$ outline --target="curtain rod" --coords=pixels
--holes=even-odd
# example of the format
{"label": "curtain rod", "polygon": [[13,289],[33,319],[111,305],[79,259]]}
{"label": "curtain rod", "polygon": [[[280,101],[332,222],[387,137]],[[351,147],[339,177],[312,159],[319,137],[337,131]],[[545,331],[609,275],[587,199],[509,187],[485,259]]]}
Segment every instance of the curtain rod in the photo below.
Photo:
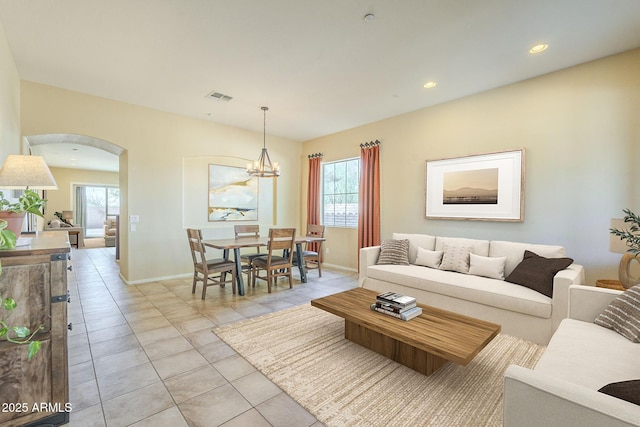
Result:
{"label": "curtain rod", "polygon": [[367,148],[372,147],[378,145],[382,144],[381,143],[379,140],[375,140],[375,141],[368,142],[360,144],[360,148]]}
{"label": "curtain rod", "polygon": [[315,158],[319,158],[323,157],[323,154],[321,153],[316,153],[308,155],[309,160],[310,159]]}

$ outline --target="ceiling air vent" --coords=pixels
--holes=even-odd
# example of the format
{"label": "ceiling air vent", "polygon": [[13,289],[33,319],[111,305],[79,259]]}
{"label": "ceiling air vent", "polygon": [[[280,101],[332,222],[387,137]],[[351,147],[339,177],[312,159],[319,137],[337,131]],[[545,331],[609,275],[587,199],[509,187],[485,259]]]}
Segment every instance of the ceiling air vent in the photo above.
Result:
{"label": "ceiling air vent", "polygon": [[227,102],[234,98],[231,98],[233,97],[214,91],[207,95],[207,98],[213,100],[223,102]]}

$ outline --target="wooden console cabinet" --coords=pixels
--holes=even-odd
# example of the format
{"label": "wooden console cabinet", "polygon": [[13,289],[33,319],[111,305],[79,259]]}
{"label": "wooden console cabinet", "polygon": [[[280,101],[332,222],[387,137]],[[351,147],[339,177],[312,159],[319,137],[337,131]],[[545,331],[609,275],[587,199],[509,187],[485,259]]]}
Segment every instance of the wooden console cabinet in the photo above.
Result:
{"label": "wooden console cabinet", "polygon": [[51,425],[60,425],[68,422],[71,408],[69,404],[67,337],[67,305],[68,299],[67,276],[67,263],[70,251],[66,233],[42,232],[33,237],[29,246],[23,246],[10,250],[0,250],[0,261],[2,268],[0,279],[0,296],[13,298],[17,303],[17,308],[9,312],[0,307],[0,314],[10,326],[27,326],[33,331],[41,324],[45,328],[34,338],[42,342],[42,347],[31,361],[27,360],[27,345],[12,344],[4,340],[0,341],[0,427]]}

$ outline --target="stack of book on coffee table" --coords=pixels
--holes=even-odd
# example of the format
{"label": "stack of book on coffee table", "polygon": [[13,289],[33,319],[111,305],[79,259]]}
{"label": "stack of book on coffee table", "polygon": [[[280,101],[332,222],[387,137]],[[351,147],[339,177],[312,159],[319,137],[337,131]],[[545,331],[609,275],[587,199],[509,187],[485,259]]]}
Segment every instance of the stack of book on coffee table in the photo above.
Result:
{"label": "stack of book on coffee table", "polygon": [[371,309],[375,311],[407,321],[416,317],[422,313],[422,308],[417,307],[417,303],[415,298],[392,292],[385,292],[377,295],[376,302],[371,304]]}

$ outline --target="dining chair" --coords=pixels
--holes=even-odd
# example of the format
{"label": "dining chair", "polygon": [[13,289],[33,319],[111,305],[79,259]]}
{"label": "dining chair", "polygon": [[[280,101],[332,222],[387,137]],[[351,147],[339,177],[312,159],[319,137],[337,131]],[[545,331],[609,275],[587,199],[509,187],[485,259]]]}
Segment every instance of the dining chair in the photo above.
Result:
{"label": "dining chair", "polygon": [[[259,229],[259,225],[234,225],[234,231],[236,239],[248,238],[260,238]],[[252,267],[251,263],[254,258],[263,255],[260,251],[260,247],[257,247],[257,251],[250,253],[244,253],[240,256],[242,267],[242,271],[247,274],[247,282],[250,283],[252,276]]]}
{"label": "dining chair", "polygon": [[[322,276],[321,268],[322,258],[322,241],[316,242],[306,242],[304,245],[304,249],[302,252],[302,256],[305,268],[308,272],[309,269],[318,269],[319,277]],[[306,236],[319,237],[324,237],[325,227],[321,225],[309,224],[308,223]],[[294,252],[293,263],[297,265],[297,252]]]}
{"label": "dining chair", "polygon": [[[287,276],[289,279],[289,287],[292,288],[292,254],[294,250],[295,235],[296,231],[295,228],[273,228],[269,230],[269,237],[266,254],[253,258],[252,263],[253,270],[252,275],[252,286],[255,287],[256,279],[267,280],[268,292],[271,293],[272,284],[276,284],[277,278],[281,276]],[[290,256],[275,255],[279,251]],[[259,272],[264,270],[265,274],[262,277]]]}
{"label": "dining chair", "polygon": [[[206,294],[207,286],[218,285],[225,288],[226,283],[231,282],[233,294],[236,294],[236,272],[234,262],[223,259],[206,259],[206,248],[202,240],[202,233],[200,229],[187,229],[187,233],[194,267],[194,275],[193,280],[192,293],[195,293],[197,282],[201,281],[203,283],[202,298],[204,301]],[[226,280],[226,274],[230,274],[231,280]]]}

